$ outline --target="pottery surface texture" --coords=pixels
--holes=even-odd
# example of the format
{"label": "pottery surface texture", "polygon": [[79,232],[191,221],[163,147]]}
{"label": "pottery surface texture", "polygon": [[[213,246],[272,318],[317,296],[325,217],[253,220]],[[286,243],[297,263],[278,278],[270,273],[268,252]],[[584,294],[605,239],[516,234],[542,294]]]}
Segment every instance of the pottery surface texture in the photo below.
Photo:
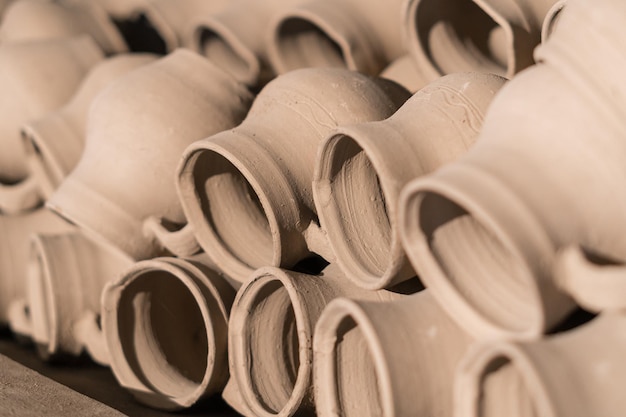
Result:
{"label": "pottery surface texture", "polygon": [[[64,105],[72,96],[89,70],[103,59],[103,54],[99,47],[88,37],[79,37],[57,40],[4,44],[0,45],[0,83],[4,92],[0,99],[0,104],[3,114],[0,126],[0,211],[7,213],[19,212],[34,205],[33,200],[21,198],[23,185],[18,183],[27,177],[27,164],[19,127],[28,120],[39,117]],[[16,193],[14,186],[20,188]]]}
{"label": "pottery surface texture", "polygon": [[315,415],[312,384],[313,380],[313,342],[315,325],[325,306],[335,298],[348,296],[364,300],[390,301],[404,296],[387,291],[366,291],[354,286],[335,268],[328,266],[320,277],[265,266],[254,272],[249,280],[240,288],[231,313],[229,333],[229,356],[231,376],[230,384],[235,384],[244,404],[232,403],[227,395],[225,399],[239,412],[250,417]]}
{"label": "pottery surface texture", "polygon": [[111,367],[119,383],[133,394],[137,400],[152,407],[169,410],[188,408],[204,398],[220,392],[224,387],[228,378],[228,358],[227,354],[228,320],[235,291],[231,285],[200,257],[190,259],[170,258],[158,258],[139,262],[126,271],[122,278],[107,285],[103,295],[103,327],[111,360]]}
{"label": "pottery surface texture", "polygon": [[61,215],[69,219],[92,235],[117,247],[137,260],[156,256],[163,252],[163,247],[143,226],[153,215],[181,225],[185,219],[176,195],[174,180],[175,169],[183,150],[192,142],[236,125],[243,119],[253,97],[244,86],[197,54],[181,49],[151,64],[142,67],[117,80],[101,94],[91,108],[87,126],[87,140],[81,160],[48,202],[48,206]]}
{"label": "pottery surface texture", "polygon": [[511,78],[518,72],[533,64],[533,50],[541,41],[542,31],[545,19],[551,22],[556,14],[551,8],[558,0],[552,0],[410,0],[407,4],[406,21],[405,28],[409,51],[424,72],[432,79],[444,74],[461,71],[476,71],[493,73]]}
{"label": "pottery surface texture", "polygon": [[91,241],[78,231],[69,231],[58,234],[38,234],[32,237],[29,257],[27,265],[26,298],[31,326],[31,336],[38,348],[38,352],[43,359],[51,359],[64,355],[78,356],[83,350],[87,351],[93,359],[102,364],[108,364],[108,355],[97,322],[100,315],[100,297],[104,284],[116,278],[124,270],[132,265],[132,259],[124,254]]}
{"label": "pottery surface texture", "polygon": [[8,311],[11,303],[19,299],[24,299],[26,295],[26,285],[31,234],[40,233],[57,233],[71,230],[72,226],[43,207],[25,214],[10,216],[0,216],[0,326],[8,325]]}
{"label": "pottery surface texture", "polygon": [[197,17],[189,36],[188,43],[190,47],[214,62],[242,82],[252,86],[261,83],[273,75],[269,65],[266,39],[268,35],[268,22],[273,20],[277,14],[295,4],[304,0],[265,0],[261,2],[257,0],[238,0],[230,2],[229,6],[220,13],[210,16]]}
{"label": "pottery surface texture", "polygon": [[[512,334],[534,337],[551,328],[573,310],[574,302],[559,290],[552,277],[552,270],[557,249],[576,243],[609,259],[626,259],[626,243],[621,232],[626,206],[626,198],[620,190],[626,179],[624,166],[626,126],[623,113],[626,84],[614,69],[617,62],[607,66],[600,62],[610,56],[626,64],[626,50],[611,34],[626,23],[626,4],[607,1],[592,5],[581,1],[569,3],[562,12],[557,29],[536,52],[539,64],[521,73],[501,90],[489,108],[478,143],[463,157],[428,177],[415,180],[406,187],[400,205],[403,244],[412,263],[426,284],[449,312],[474,334]],[[578,29],[583,23],[589,29],[584,36]]]}
{"label": "pottery surface texture", "polygon": [[113,23],[95,2],[84,0],[71,0],[63,2],[59,2],[36,0],[20,0],[13,3],[2,17],[0,25],[0,42],[7,43],[56,39],[82,35],[89,35],[106,53],[117,53],[127,51],[127,46],[121,34]]}
{"label": "pottery surface texture", "polygon": [[397,204],[402,187],[414,178],[429,174],[444,164],[454,161],[471,147],[479,134],[485,114],[494,96],[505,83],[506,79],[491,74],[459,73],[443,77],[420,90],[387,120],[340,127],[334,130],[320,146],[313,183],[313,193],[321,227],[325,230],[337,261],[348,278],[359,285],[371,289],[385,288],[413,277],[415,272],[406,258],[400,241],[397,213]]}
{"label": "pottery surface texture", "polygon": [[405,48],[402,36],[403,6],[405,0],[377,1],[364,2],[357,0],[321,0],[303,2],[281,14],[272,25],[268,46],[269,59],[276,73],[281,74],[298,68],[313,67],[342,67],[359,71],[366,74],[377,75],[392,61],[405,53]]}
{"label": "pottery surface texture", "polygon": [[626,345],[626,318],[623,314],[605,313],[588,323],[573,330],[533,342],[500,341],[475,346],[458,367],[455,385],[456,406],[455,417],[492,417],[504,415],[518,417],[556,417],[561,416],[584,417],[591,416],[618,417],[623,415],[626,404],[622,389],[626,372],[626,365],[622,354]]}
{"label": "pottery surface texture", "polygon": [[57,111],[51,112],[42,117],[28,122],[22,125],[22,132],[27,159],[28,170],[35,184],[36,192],[46,199],[51,196],[63,180],[73,169],[79,161],[83,151],[86,137],[89,110],[93,101],[97,98],[98,94],[120,77],[133,70],[156,60],[158,56],[150,54],[119,54],[101,62],[92,68],[77,91],[69,102]]}
{"label": "pottery surface texture", "polygon": [[454,370],[473,340],[449,317],[427,290],[390,302],[378,303],[341,298],[331,302],[320,317],[315,330],[314,349],[314,374],[315,400],[318,416],[371,416],[396,417],[425,415],[443,417],[453,416],[453,390]]}
{"label": "pottery surface texture", "polygon": [[279,266],[288,268],[315,252],[326,251],[327,247],[317,225],[311,186],[316,153],[319,144],[326,134],[339,125],[384,119],[392,114],[408,97],[406,90],[394,83],[341,69],[303,69],[280,76],[266,86],[260,93],[243,123],[233,130],[223,132],[195,143],[186,150],[178,170],[178,185],[182,204],[187,218],[195,231],[199,244],[221,270],[242,282],[257,268],[263,266]]}

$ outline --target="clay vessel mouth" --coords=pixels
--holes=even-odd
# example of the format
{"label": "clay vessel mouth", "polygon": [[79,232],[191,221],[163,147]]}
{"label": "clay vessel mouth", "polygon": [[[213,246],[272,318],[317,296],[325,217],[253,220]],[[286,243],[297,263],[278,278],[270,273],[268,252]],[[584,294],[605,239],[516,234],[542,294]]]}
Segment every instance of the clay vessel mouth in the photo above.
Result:
{"label": "clay vessel mouth", "polygon": [[417,39],[414,45],[419,51],[419,55],[424,55],[439,74],[478,70],[504,76],[511,75],[509,69],[515,66],[515,58],[512,54],[513,46],[513,34],[510,25],[504,21],[497,21],[472,0],[422,0],[415,2],[409,15],[413,21],[409,23],[409,34],[412,39]]}
{"label": "clay vessel mouth", "polygon": [[512,333],[525,335],[538,334],[544,326],[543,307],[534,275],[505,231],[498,227],[484,208],[462,193],[433,184],[428,191],[422,191],[408,200],[406,211],[406,242],[420,242],[414,249],[407,248],[407,252],[413,250],[425,272],[423,278],[428,286],[433,286],[438,295],[447,300],[444,304],[455,310],[457,317],[462,310],[468,318]]}
{"label": "clay vessel mouth", "polygon": [[230,332],[231,370],[244,397],[257,416],[293,415],[301,404],[311,382],[311,373],[312,351],[311,347],[312,331],[308,325],[307,312],[293,284],[286,278],[272,274],[263,274],[247,286],[233,313]]}

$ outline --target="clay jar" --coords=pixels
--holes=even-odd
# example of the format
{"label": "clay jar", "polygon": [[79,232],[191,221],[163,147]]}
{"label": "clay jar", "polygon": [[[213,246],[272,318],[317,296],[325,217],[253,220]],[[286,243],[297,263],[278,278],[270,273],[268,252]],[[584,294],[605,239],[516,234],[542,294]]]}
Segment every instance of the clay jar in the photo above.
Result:
{"label": "clay jar", "polygon": [[56,233],[70,230],[72,226],[44,208],[24,214],[12,216],[0,216],[0,327],[8,324],[8,310],[10,305],[14,300],[25,298],[27,265],[29,254],[30,236],[35,233]]}
{"label": "clay jar", "polygon": [[22,133],[30,176],[35,183],[37,192],[47,200],[79,161],[84,147],[86,132],[87,118],[91,104],[101,91],[125,74],[139,67],[154,61],[158,57],[150,54],[120,54],[99,63],[91,70],[70,102],[58,110],[35,120],[25,123],[22,127]]}
{"label": "clay jar", "polygon": [[89,70],[103,59],[103,54],[96,44],[88,37],[79,37],[57,40],[4,44],[0,48],[0,79],[1,89],[5,92],[0,99],[0,105],[3,115],[0,125],[0,145],[2,149],[0,153],[0,211],[7,213],[16,213],[35,206],[38,201],[28,197],[32,192],[33,183],[19,184],[27,175],[26,157],[23,148],[19,127],[28,120],[39,117],[62,106],[70,99]]}
{"label": "clay jar", "polygon": [[89,2],[81,0],[59,2],[36,0],[19,0],[12,4],[7,10],[3,17],[0,27],[0,42],[5,43],[55,39],[83,35],[88,35],[107,53],[114,53],[125,52],[127,48],[125,41],[116,27],[103,10],[94,2]]}
{"label": "clay jar", "polygon": [[571,331],[528,343],[508,341],[487,343],[476,347],[465,357],[458,370],[455,385],[457,405],[455,415],[459,417],[486,417],[506,415],[516,417],[546,417],[569,416],[575,417],[592,416],[615,417],[622,416],[626,403],[622,389],[626,373],[626,366],[623,360],[623,353],[626,343],[624,336],[626,329],[626,320],[623,314],[609,314],[605,313],[591,322]]}
{"label": "clay jar", "polygon": [[427,290],[392,302],[378,303],[345,299],[334,300],[326,307],[315,328],[314,347],[314,370],[315,402],[318,416],[414,416],[423,415],[451,417],[453,409],[453,382],[455,369],[470,344],[472,339],[451,320]]}
{"label": "clay jar", "polygon": [[200,257],[194,259],[160,258],[139,262],[127,271],[121,279],[109,284],[103,294],[103,328],[111,358],[111,367],[119,383],[141,402],[153,407],[170,410],[187,408],[204,398],[221,391],[228,378],[227,340],[229,311],[235,294],[235,290]]}
{"label": "clay jar", "polygon": [[244,118],[252,97],[245,87],[205,59],[194,53],[181,49],[153,63],[138,69],[120,78],[102,93],[91,108],[87,126],[87,137],[85,149],[79,163],[48,201],[50,207],[94,236],[119,248],[137,260],[153,257],[163,252],[163,247],[148,230],[144,231],[144,223],[152,216],[162,217],[173,223],[184,223],[184,216],[176,195],[174,180],[175,168],[184,149],[194,141],[236,125]]}
{"label": "clay jar", "polygon": [[189,43],[190,47],[208,58],[231,74],[240,81],[252,86],[263,83],[267,78],[271,78],[267,55],[267,46],[265,42],[267,35],[267,22],[271,21],[280,11],[298,3],[303,0],[266,0],[261,2],[256,0],[238,0],[230,3],[230,6],[221,12],[212,16],[203,16],[196,19],[193,29],[189,34]]}
{"label": "clay jar", "polygon": [[305,2],[287,10],[278,16],[273,26],[268,45],[269,59],[275,71],[281,74],[297,68],[326,66],[343,67],[369,74],[376,75],[393,60],[404,54],[405,50],[402,36],[403,0],[397,0],[382,2],[364,2],[356,0],[344,0],[340,1],[323,0]]}
{"label": "clay jar", "polygon": [[320,277],[268,267],[264,267],[254,272],[249,280],[239,289],[231,315],[229,334],[229,356],[231,376],[229,390],[235,389],[241,398],[231,398],[227,391],[224,397],[234,408],[245,415],[261,417],[274,416],[315,415],[312,385],[313,339],[315,326],[324,307],[335,298],[349,296],[367,300],[381,301],[397,299],[403,296],[389,291],[366,291],[353,286],[336,268],[327,267]]}
{"label": "clay jar", "polygon": [[18,323],[30,323],[30,329],[21,329],[17,326],[11,326],[19,333],[29,333],[36,345],[40,356],[47,360],[69,355],[78,356],[85,349],[94,360],[102,364],[108,364],[108,355],[97,321],[100,315],[100,297],[105,283],[114,279],[124,270],[132,265],[132,260],[126,255],[112,248],[96,244],[86,238],[78,231],[70,231],[58,234],[38,235],[33,236],[27,267],[26,295],[27,317],[23,320],[16,313],[11,320]]}
{"label": "clay jar", "polygon": [[211,256],[218,267],[230,276],[243,282],[254,269],[263,266],[289,267],[310,255],[311,251],[324,255],[327,248],[317,226],[311,187],[315,157],[318,145],[327,133],[339,125],[382,119],[392,114],[408,98],[408,93],[398,85],[382,79],[372,79],[358,73],[337,69],[307,69],[291,72],[272,81],[261,91],[244,122],[236,128],[196,142],[186,150],[178,172],[180,198],[188,220],[193,227],[200,246]]}
{"label": "clay jar", "polygon": [[[609,33],[623,27],[626,8],[621,3],[604,0],[590,5],[582,1],[570,1],[562,13],[557,28],[536,54],[541,63],[520,74],[500,91],[488,111],[478,143],[463,157],[430,176],[415,180],[406,187],[400,202],[401,233],[405,249],[418,273],[451,315],[477,334],[515,334],[521,336],[536,336],[554,325],[572,310],[574,302],[557,288],[552,278],[552,269],[557,249],[577,243],[610,259],[626,259],[626,243],[621,232],[626,204],[621,185],[626,181],[623,110],[626,87],[616,69],[624,55],[613,52],[624,48]],[[581,34],[576,28],[583,24],[590,29],[592,37]],[[599,63],[608,58],[618,60],[607,66]]]}
{"label": "clay jar", "polygon": [[446,76],[430,84],[411,97],[399,110],[386,120],[341,127],[334,130],[320,146],[313,183],[313,194],[322,229],[326,231],[337,262],[349,278],[360,286],[371,289],[386,288],[416,275],[406,257],[399,238],[397,204],[402,187],[412,179],[430,173],[464,153],[475,141],[480,131],[483,119],[491,100],[506,80],[494,75],[475,73],[459,73]]}
{"label": "clay jar", "polygon": [[476,71],[493,73],[510,78],[519,71],[533,64],[533,50],[540,42],[544,18],[551,22],[557,10],[550,10],[556,0],[424,0],[411,0],[407,5],[406,22],[405,27],[409,50],[424,72],[432,79],[444,74],[462,71]]}

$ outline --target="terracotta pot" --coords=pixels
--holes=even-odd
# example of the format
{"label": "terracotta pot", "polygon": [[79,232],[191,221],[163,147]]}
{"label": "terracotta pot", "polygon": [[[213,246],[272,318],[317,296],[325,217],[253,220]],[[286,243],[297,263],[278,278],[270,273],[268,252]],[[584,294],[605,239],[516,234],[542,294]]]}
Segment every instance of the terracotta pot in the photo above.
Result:
{"label": "terracotta pot", "polygon": [[229,7],[218,14],[211,16],[206,15],[196,19],[193,29],[189,34],[188,45],[231,74],[240,81],[250,85],[262,84],[273,76],[269,67],[267,55],[266,33],[269,22],[281,11],[304,0],[265,0],[261,2],[254,0],[238,0],[230,3]]}
{"label": "terracotta pot", "polygon": [[[533,337],[552,327],[572,310],[574,303],[557,288],[552,278],[552,268],[557,248],[579,243],[592,251],[614,259],[626,259],[626,243],[620,229],[626,207],[626,199],[619,190],[626,177],[622,155],[626,152],[622,138],[625,131],[622,112],[626,88],[615,68],[617,61],[608,67],[598,64],[604,58],[616,59],[615,51],[624,49],[609,32],[623,28],[626,5],[606,0],[592,4],[572,0],[562,14],[557,29],[536,53],[541,63],[517,76],[501,90],[490,107],[477,144],[462,158],[431,176],[416,180],[405,189],[400,205],[403,243],[411,261],[426,284],[451,314],[476,334],[513,334]],[[591,38],[581,33],[578,28],[583,24],[595,33]]]}
{"label": "terracotta pot", "polygon": [[89,2],[80,0],[59,2],[36,0],[20,0],[13,3],[6,11],[0,25],[0,42],[5,43],[55,39],[83,35],[89,35],[107,53],[117,53],[126,51],[127,47],[125,42],[117,28],[96,2]]}
{"label": "terracotta pot", "polygon": [[392,61],[405,53],[402,35],[403,8],[404,0],[395,0],[383,2],[363,2],[356,0],[335,1],[331,0],[318,0],[299,4],[281,13],[272,24],[272,30],[268,45],[269,58],[273,68],[279,75],[297,68],[322,66],[343,67],[375,76]]}
{"label": "terracotta pot", "polygon": [[174,180],[175,168],[184,149],[192,142],[236,125],[243,119],[253,98],[245,87],[205,59],[194,53],[181,49],[153,63],[138,69],[120,78],[102,93],[92,107],[87,127],[87,138],[84,152],[79,163],[48,201],[50,207],[94,236],[119,248],[137,260],[153,257],[163,253],[163,248],[154,235],[143,227],[151,216],[163,217],[173,223],[184,223],[184,216],[176,195]]}
{"label": "terracotta pot", "polygon": [[14,300],[25,298],[25,286],[29,254],[30,236],[36,233],[57,233],[71,230],[72,226],[44,208],[25,214],[13,216],[0,216],[0,327],[8,323],[8,312],[9,306]]}
{"label": "terracotta pot", "polygon": [[405,28],[411,54],[423,65],[422,69],[432,80],[443,74],[462,71],[476,71],[493,73],[511,78],[516,73],[534,63],[533,50],[540,43],[543,22],[550,9],[557,0],[427,0],[411,0],[407,5],[406,21]]}
{"label": "terracotta pot", "polygon": [[[132,260],[127,256],[115,250],[95,243],[86,238],[78,231],[68,231],[63,233],[46,235],[39,234],[34,236],[27,265],[26,300],[25,305],[29,310],[25,319],[15,315],[18,325],[12,327],[21,334],[29,333],[37,347],[40,357],[47,360],[69,355],[78,357],[84,349],[99,363],[108,364],[109,360],[106,347],[97,323],[101,312],[100,297],[105,283],[115,279],[124,270],[132,265]],[[31,323],[26,329],[19,326],[26,321]]]}
{"label": "terracotta pot", "polygon": [[[328,267],[320,277],[268,267],[264,267],[254,272],[250,279],[240,289],[232,309],[229,332],[229,358],[232,384],[236,386],[243,402],[245,415],[260,417],[273,416],[315,415],[312,386],[313,330],[324,307],[335,298],[349,296],[361,299],[381,301],[396,299],[403,296],[387,291],[368,291],[357,288],[348,281],[338,271]],[[236,403],[231,405],[241,412],[242,406]]]}
{"label": "terracotta pot", "polygon": [[426,415],[442,417],[452,416],[454,371],[471,341],[470,337],[455,324],[440,307],[427,290],[394,302],[378,303],[340,299],[331,302],[322,313],[315,330],[314,349],[315,400],[318,416],[411,416]]}
{"label": "terracotta pot", "polygon": [[485,417],[506,415],[516,417],[547,417],[568,416],[575,417],[592,416],[615,417],[622,416],[626,405],[622,388],[625,382],[626,364],[623,359],[623,353],[626,343],[623,336],[626,329],[626,319],[623,314],[605,314],[574,330],[534,342],[527,343],[508,341],[487,343],[476,347],[465,357],[458,370],[455,385],[456,406],[455,417]]}
{"label": "terracotta pot", "polygon": [[119,383],[141,402],[153,407],[171,410],[187,408],[204,398],[221,391],[226,383],[228,376],[227,341],[229,311],[236,291],[201,259],[158,258],[137,263],[119,280],[108,285],[103,295],[103,330],[105,334],[111,359],[111,367]]}
{"label": "terracotta pot", "polygon": [[91,70],[70,102],[58,110],[22,125],[22,132],[30,175],[35,183],[35,192],[48,199],[77,164],[83,151],[87,127],[87,119],[91,104],[102,90],[112,84],[119,78],[134,69],[152,62],[156,59],[156,55],[146,54],[120,54],[99,63]]}
{"label": "terracotta pot", "polygon": [[485,113],[495,94],[504,85],[505,79],[495,75],[475,73],[459,73],[446,76],[430,84],[411,97],[401,108],[386,120],[341,127],[334,130],[320,146],[313,183],[313,193],[321,226],[326,232],[337,262],[348,278],[360,286],[370,289],[385,288],[415,276],[415,272],[406,258],[399,236],[397,213],[397,204],[402,187],[414,178],[425,175],[456,159],[472,146],[480,131]]}
{"label": "terracotta pot", "polygon": [[4,115],[0,124],[0,145],[2,149],[0,153],[0,211],[7,213],[19,212],[33,206],[32,200],[22,197],[24,193],[30,192],[30,188],[18,183],[27,176],[26,160],[19,127],[28,120],[39,117],[60,107],[70,99],[89,70],[103,59],[102,52],[90,38],[85,37],[66,39],[0,45],[0,88],[5,92],[0,100],[0,109]]}
{"label": "terracotta pot", "polygon": [[186,150],[178,170],[178,184],[183,208],[201,246],[221,270],[242,282],[257,268],[265,265],[288,267],[309,256],[311,251],[322,254],[327,248],[316,222],[311,186],[315,157],[318,145],[326,134],[338,125],[382,119],[392,114],[409,95],[402,87],[385,80],[375,80],[354,72],[336,69],[310,69],[291,72],[269,83],[258,96],[244,122],[236,128],[196,142]]}

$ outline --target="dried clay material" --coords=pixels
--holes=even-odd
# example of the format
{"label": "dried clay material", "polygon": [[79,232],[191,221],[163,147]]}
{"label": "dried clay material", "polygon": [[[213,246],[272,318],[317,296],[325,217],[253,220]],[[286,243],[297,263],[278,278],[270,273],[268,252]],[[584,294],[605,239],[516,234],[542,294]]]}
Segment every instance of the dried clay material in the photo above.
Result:
{"label": "dried clay material", "polygon": [[78,356],[85,349],[94,360],[102,364],[108,364],[108,355],[97,321],[100,315],[100,297],[104,284],[114,279],[124,270],[131,266],[133,262],[128,256],[114,249],[99,245],[89,240],[79,231],[69,231],[58,234],[39,234],[32,237],[30,252],[27,263],[26,300],[11,306],[11,327],[18,333],[32,338],[36,345],[40,356],[45,360],[56,359],[66,355]]}
{"label": "dried clay material", "polygon": [[551,22],[556,14],[556,10],[550,10],[558,0],[410,0],[407,5],[405,29],[410,53],[420,65],[423,72],[432,80],[444,74],[462,71],[476,71],[493,73],[511,78],[518,72],[534,63],[533,50],[541,41],[541,34],[545,19]]}
{"label": "dried clay material", "polygon": [[418,66],[410,55],[403,55],[390,63],[380,74],[380,77],[389,79],[401,85],[412,93],[416,92],[427,84],[428,84],[428,81],[424,75],[420,73],[420,70]]}
{"label": "dried clay material", "polygon": [[38,205],[38,198],[33,196],[34,181],[23,181],[27,176],[27,165],[20,132],[20,126],[29,119],[37,118],[64,105],[72,96],[89,70],[104,58],[101,49],[87,36],[82,37],[43,41],[0,45],[0,89],[4,92],[0,97],[0,109],[3,114],[0,124],[0,206],[0,212],[14,214]]}
{"label": "dried clay material", "polygon": [[125,41],[116,27],[101,9],[97,8],[95,2],[88,3],[82,0],[75,0],[59,2],[36,0],[18,0],[8,8],[3,16],[0,26],[0,42],[5,43],[55,39],[83,35],[88,35],[107,53],[114,53],[125,52],[127,48]]}
{"label": "dried clay material", "polygon": [[49,207],[98,238],[119,248],[137,260],[157,256],[163,252],[163,246],[145,224],[152,216],[161,217],[171,223],[182,224],[185,219],[176,194],[175,183],[175,169],[184,150],[192,142],[234,126],[243,119],[253,98],[246,88],[207,60],[192,52],[180,48],[166,57],[137,69],[117,80],[100,95],[91,108],[87,126],[87,138],[84,152],[79,163],[48,201]]}
{"label": "dried clay material", "polygon": [[197,18],[189,35],[188,45],[231,74],[240,81],[250,86],[261,84],[266,80],[273,77],[268,62],[266,41],[268,24],[281,11],[304,0],[237,0],[231,2],[228,8],[216,15]]}
{"label": "dried clay material", "polygon": [[406,53],[402,36],[403,8],[404,0],[372,1],[365,2],[357,0],[316,0],[302,3],[285,11],[273,22],[268,45],[269,59],[276,73],[281,74],[298,68],[311,67],[343,67],[372,75],[378,75],[390,62]]}
{"label": "dried clay material", "polygon": [[152,407],[169,410],[188,408],[204,398],[220,392],[228,380],[228,360],[227,356],[228,318],[235,292],[232,286],[208,264],[202,255],[192,259],[160,258],[138,262],[121,279],[108,285],[103,294],[103,327],[111,359],[111,367],[119,383],[141,402]]}
{"label": "dried clay material", "polygon": [[388,291],[367,291],[354,286],[336,269],[328,266],[320,277],[268,267],[264,267],[254,272],[250,279],[240,288],[231,313],[229,333],[229,355],[231,378],[228,389],[235,388],[241,398],[231,398],[227,392],[223,395],[228,403],[241,413],[250,417],[315,415],[312,385],[313,339],[315,326],[322,311],[331,300],[340,297],[349,297],[374,301],[391,301],[405,296]]}
{"label": "dried clay material", "polygon": [[9,307],[15,300],[24,298],[26,294],[26,279],[31,235],[37,233],[58,233],[71,230],[72,226],[44,208],[24,214],[12,216],[0,216],[0,328],[9,322]]}
{"label": "dried clay material", "polygon": [[373,417],[433,416],[453,417],[453,391],[454,371],[473,340],[451,320],[427,290],[392,302],[379,303],[341,299],[331,302],[322,314],[315,329],[314,350],[314,374],[315,402],[318,416]]}
{"label": "dried clay material", "polygon": [[268,84],[260,93],[243,123],[235,129],[223,132],[195,143],[186,150],[178,170],[178,185],[183,208],[202,248],[226,274],[243,282],[257,268],[264,266],[291,267],[314,252],[326,257],[327,246],[317,224],[311,187],[315,158],[319,144],[326,134],[339,125],[384,119],[392,114],[410,95],[395,83],[340,69],[303,69],[280,76]]}
{"label": "dried clay material", "polygon": [[626,408],[626,400],[622,392],[626,377],[626,363],[623,359],[623,353],[626,346],[626,317],[622,314],[604,313],[592,321],[573,330],[533,342],[504,341],[487,343],[474,347],[461,363],[457,371],[455,386],[456,408],[454,417],[495,417],[504,415],[514,417],[557,417],[561,416],[582,417],[594,416],[611,417],[622,417]]}
{"label": "dried clay material", "polygon": [[28,181],[34,181],[35,185],[33,191],[47,200],[77,164],[83,151],[86,137],[88,113],[91,105],[100,92],[110,85],[121,76],[139,67],[152,62],[157,59],[157,55],[147,54],[119,54],[111,58],[105,60],[93,67],[69,103],[56,111],[22,125],[22,133],[29,173]]}
{"label": "dried clay material", "polygon": [[[563,11],[555,31],[536,53],[540,63],[517,76],[502,89],[490,107],[477,144],[463,157],[430,176],[418,179],[408,185],[401,198],[401,233],[406,252],[420,276],[450,314],[475,334],[515,334],[521,336],[536,336],[551,328],[573,309],[575,303],[557,288],[552,276],[552,268],[557,250],[571,244],[578,244],[609,259],[626,259],[626,243],[622,231],[626,201],[622,188],[626,180],[624,165],[626,125],[625,112],[626,83],[617,68],[626,65],[626,48],[612,35],[626,25],[626,3],[607,0],[590,3],[572,0]],[[613,61],[611,65],[600,64],[610,57]],[[581,24],[587,28],[584,34],[579,30]]]}
{"label": "dried clay material", "polygon": [[331,132],[320,146],[313,183],[313,194],[322,229],[326,232],[336,260],[348,278],[360,286],[370,289],[381,289],[414,277],[415,273],[404,253],[399,235],[397,213],[397,204],[402,187],[414,178],[431,173],[441,166],[455,160],[472,146],[479,134],[485,114],[494,96],[507,80],[496,75],[476,73],[458,73],[443,77],[420,90],[387,120],[340,127]]}

